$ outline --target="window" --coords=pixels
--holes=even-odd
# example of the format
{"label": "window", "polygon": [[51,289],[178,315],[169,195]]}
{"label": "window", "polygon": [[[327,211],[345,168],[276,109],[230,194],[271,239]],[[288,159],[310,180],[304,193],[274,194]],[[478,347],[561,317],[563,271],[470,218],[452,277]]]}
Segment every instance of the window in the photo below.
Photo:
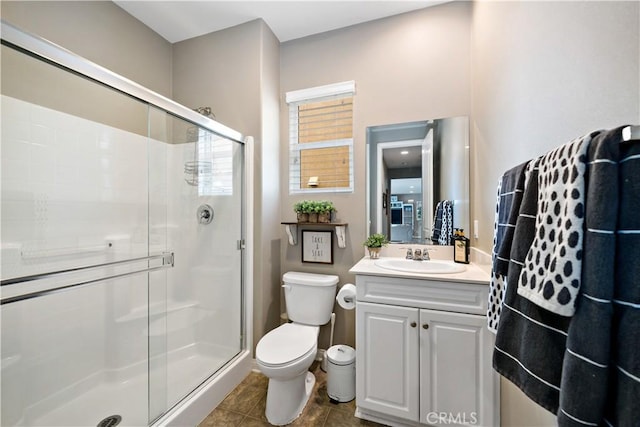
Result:
{"label": "window", "polygon": [[286,100],[289,105],[290,139],[289,185],[290,193],[342,191],[349,192],[353,191],[353,96],[355,92],[355,83],[351,81],[286,93]]}

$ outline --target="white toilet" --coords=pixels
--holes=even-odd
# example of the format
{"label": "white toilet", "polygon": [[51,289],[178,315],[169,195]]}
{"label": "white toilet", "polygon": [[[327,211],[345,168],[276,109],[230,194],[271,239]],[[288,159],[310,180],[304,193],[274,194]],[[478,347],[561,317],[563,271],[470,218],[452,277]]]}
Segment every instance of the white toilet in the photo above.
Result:
{"label": "white toilet", "polygon": [[315,376],[308,370],[317,355],[317,340],[320,326],[329,322],[335,299],[338,276],[295,272],[289,272],[283,275],[283,285],[288,317],[293,323],[284,324],[266,334],[257,344],[256,353],[256,362],[261,372],[269,378],[266,408],[266,418],[272,425],[284,425],[292,422],[301,414],[309,398],[315,383]]}

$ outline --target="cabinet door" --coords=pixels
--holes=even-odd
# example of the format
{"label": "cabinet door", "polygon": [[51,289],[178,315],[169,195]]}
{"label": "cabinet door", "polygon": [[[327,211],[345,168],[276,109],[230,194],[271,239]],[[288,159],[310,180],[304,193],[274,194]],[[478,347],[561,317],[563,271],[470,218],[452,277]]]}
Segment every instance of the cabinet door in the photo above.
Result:
{"label": "cabinet door", "polygon": [[356,308],[356,403],[358,407],[416,421],[419,417],[419,373],[418,369],[419,337],[418,323],[419,319],[419,309],[380,304],[362,303],[358,302]]}
{"label": "cabinet door", "polygon": [[497,391],[497,383],[491,362],[493,343],[493,336],[486,327],[486,318],[482,316],[421,309],[420,314],[420,339],[421,345],[420,368],[421,383],[420,398],[420,419],[422,423],[432,424],[494,426],[498,419],[494,404]]}

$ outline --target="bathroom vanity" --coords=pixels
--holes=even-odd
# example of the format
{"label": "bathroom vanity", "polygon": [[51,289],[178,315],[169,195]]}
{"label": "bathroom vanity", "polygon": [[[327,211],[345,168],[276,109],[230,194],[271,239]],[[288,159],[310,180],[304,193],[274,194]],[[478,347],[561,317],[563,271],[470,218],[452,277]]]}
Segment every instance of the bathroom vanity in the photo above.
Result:
{"label": "bathroom vanity", "polygon": [[[465,272],[441,273],[392,270],[380,267],[384,263],[365,257],[349,271],[356,276],[356,416],[390,425],[460,425],[499,426],[499,378],[492,368],[493,335],[487,329],[486,314],[488,295],[489,272],[473,264],[465,265]],[[415,261],[427,264],[431,261]]]}

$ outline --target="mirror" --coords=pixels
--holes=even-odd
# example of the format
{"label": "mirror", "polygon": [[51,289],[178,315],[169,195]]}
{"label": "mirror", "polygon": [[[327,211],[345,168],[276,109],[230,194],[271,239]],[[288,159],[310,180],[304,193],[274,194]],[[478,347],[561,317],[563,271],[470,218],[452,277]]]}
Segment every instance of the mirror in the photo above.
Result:
{"label": "mirror", "polygon": [[462,228],[469,237],[469,123],[467,117],[453,117],[440,119],[367,127],[367,217],[369,234],[382,233],[393,243],[451,244],[453,228]]}

